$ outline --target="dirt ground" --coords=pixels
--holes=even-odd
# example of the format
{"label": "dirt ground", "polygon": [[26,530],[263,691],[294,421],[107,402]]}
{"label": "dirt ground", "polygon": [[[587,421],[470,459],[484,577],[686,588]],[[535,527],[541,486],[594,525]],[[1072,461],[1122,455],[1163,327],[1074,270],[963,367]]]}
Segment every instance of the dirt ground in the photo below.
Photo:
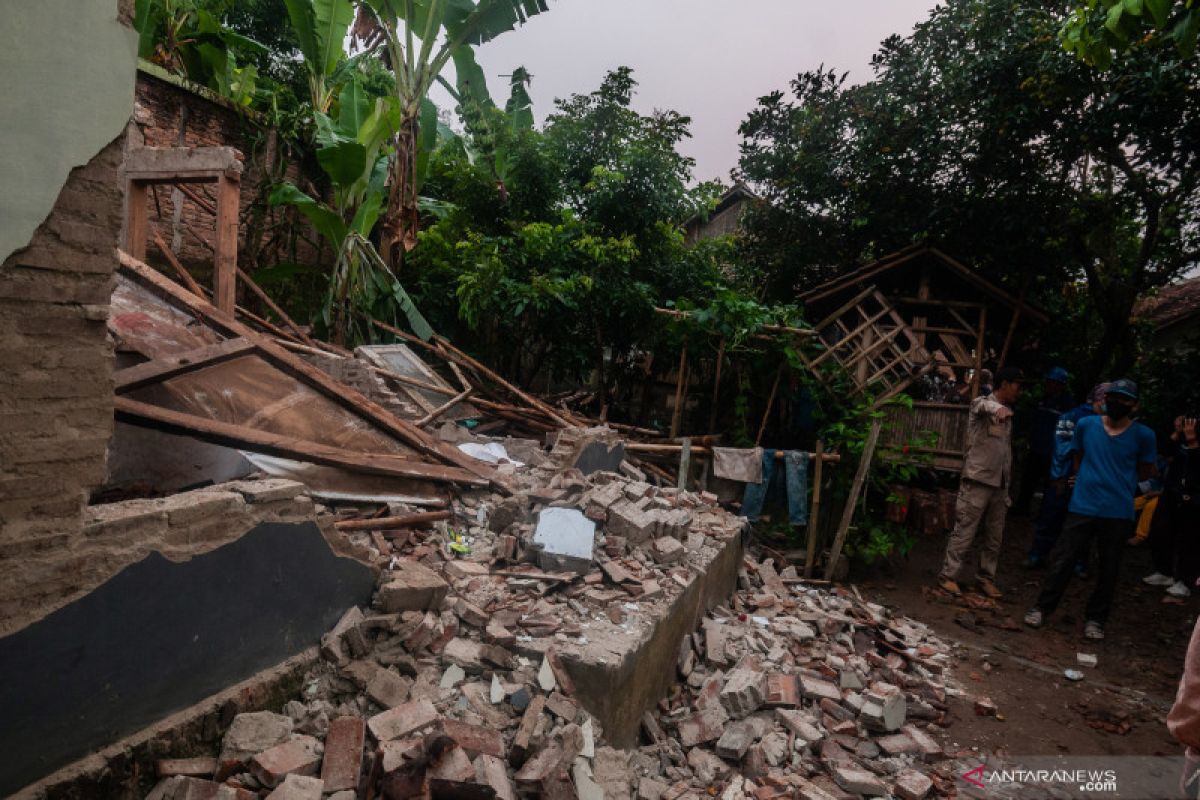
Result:
{"label": "dirt ground", "polygon": [[[953,677],[968,696],[953,700],[945,740],[966,755],[968,751],[1009,755],[1177,755],[1182,751],[1166,731],[1165,717],[1173,699],[1200,600],[1200,593],[1180,604],[1163,604],[1163,589],[1142,585],[1141,578],[1152,571],[1147,547],[1125,548],[1117,603],[1102,642],[1082,638],[1083,608],[1094,581],[1074,579],[1058,611],[1037,631],[1019,624],[1036,595],[1042,573],[1022,566],[1033,533],[1029,519],[1013,518],[1009,522],[997,583],[1006,593],[995,608],[970,608],[970,600],[986,603],[978,594],[964,602],[930,591],[940,563],[945,536],[921,537],[909,556],[892,564],[856,569],[852,578],[864,595],[926,624],[948,641],[958,644]],[[997,707],[997,716],[976,715],[974,698],[989,697]],[[1077,652],[1097,655],[1097,667],[1079,666]],[[960,583],[967,589],[976,561],[973,553]],[[1062,675],[1068,667],[1085,673],[1082,681],[1072,682]]]}

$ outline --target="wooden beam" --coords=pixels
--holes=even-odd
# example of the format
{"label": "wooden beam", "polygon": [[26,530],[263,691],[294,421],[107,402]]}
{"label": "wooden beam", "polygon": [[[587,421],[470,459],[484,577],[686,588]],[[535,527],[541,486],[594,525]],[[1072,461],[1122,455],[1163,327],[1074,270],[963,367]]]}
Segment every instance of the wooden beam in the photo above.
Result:
{"label": "wooden beam", "polygon": [[217,208],[214,245],[215,255],[213,291],[216,306],[227,313],[234,313],[236,302],[237,262],[240,187],[238,182],[222,177],[217,184]]}
{"label": "wooden beam", "polygon": [[287,327],[291,329],[296,336],[300,338],[303,343],[315,347],[315,343],[269,295],[239,266],[235,269],[238,277],[270,310],[274,312]]}
{"label": "wooden beam", "polygon": [[128,180],[126,188],[126,216],[124,249],[138,259],[144,261],[146,256],[148,231],[148,189],[147,184],[134,180]]}
{"label": "wooden beam", "polygon": [[721,377],[726,345],[726,337],[722,336],[720,340],[715,369],[715,376],[712,396],[710,402],[711,407],[708,428],[710,431],[716,429],[716,422],[718,414],[718,401]]}
{"label": "wooden beam", "polygon": [[686,491],[690,472],[692,451],[690,438],[685,437],[681,443],[680,458],[677,485],[678,491]]}
{"label": "wooden beam", "polygon": [[813,456],[814,465],[813,490],[807,532],[807,542],[804,573],[806,578],[811,578],[815,562],[815,555],[819,531],[824,455],[824,441],[818,438],[815,452]]}
{"label": "wooden beam", "polygon": [[978,394],[980,387],[980,380],[982,368],[985,343],[985,339],[987,315],[987,309],[985,305],[980,311],[978,335],[976,345],[976,353],[974,361],[974,371],[971,383],[971,395],[967,402],[972,401]]}
{"label": "wooden beam", "polygon": [[831,581],[843,548],[859,497],[866,479],[882,426],[883,420],[877,417],[873,420],[843,512],[830,553],[830,557],[826,567],[825,579]]}
{"label": "wooden beam", "polygon": [[798,298],[803,304],[808,305],[835,294],[852,285],[865,281],[921,255],[928,251],[928,246],[918,244],[898,252],[860,268],[854,272],[822,284],[807,292],[800,294]]}
{"label": "wooden beam", "polygon": [[158,247],[184,284],[195,295],[204,297],[204,293],[201,287],[179,261],[173,252],[163,239],[157,229],[153,229],[153,239]]}
{"label": "wooden beam", "polygon": [[198,438],[219,445],[370,474],[458,483],[478,486],[487,482],[462,469],[412,460],[392,455],[360,453],[284,436],[244,426],[210,419],[132,400],[118,395],[114,400],[115,417],[119,421],[170,433]]}
{"label": "wooden beam", "polygon": [[997,369],[1001,369],[1005,366],[1012,342],[1014,338],[1015,332],[1025,306],[1025,302],[1029,280],[1027,279],[1024,284],[1021,291],[1016,308],[1013,311],[1009,327],[1005,337],[1001,353],[997,365]]}
{"label": "wooden beam", "polygon": [[866,288],[852,298],[812,328],[818,333],[839,318],[844,314],[852,309],[875,292],[875,287],[871,286]]}
{"label": "wooden beam", "polygon": [[393,530],[414,527],[424,527],[434,522],[451,519],[453,513],[448,510],[441,511],[423,512],[400,516],[347,520],[338,521],[334,523],[335,529],[346,532],[380,530]]}
{"label": "wooden beam", "polygon": [[425,416],[418,420],[414,425],[422,426],[427,424],[443,414],[455,405],[464,400],[474,391],[472,386],[468,388],[441,405],[431,411]]}
{"label": "wooden beam", "polygon": [[755,442],[756,447],[760,445],[766,429],[781,379],[784,367],[782,362],[777,370],[776,374],[760,426]]}
{"label": "wooden beam", "polygon": [[115,392],[119,394],[129,392],[145,386],[161,382],[185,373],[230,360],[254,351],[254,344],[242,338],[232,338],[180,354],[156,359],[116,371],[113,376]]}

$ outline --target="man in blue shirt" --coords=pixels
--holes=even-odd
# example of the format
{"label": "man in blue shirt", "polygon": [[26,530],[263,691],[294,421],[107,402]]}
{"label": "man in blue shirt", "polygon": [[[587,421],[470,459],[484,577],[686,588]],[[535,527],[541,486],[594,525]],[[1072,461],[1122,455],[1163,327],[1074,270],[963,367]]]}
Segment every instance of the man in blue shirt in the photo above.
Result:
{"label": "man in blue shirt", "polygon": [[1098,544],[1100,565],[1096,585],[1087,603],[1084,635],[1091,639],[1104,639],[1103,627],[1110,613],[1117,583],[1122,548],[1133,531],[1135,518],[1134,499],[1138,481],[1154,476],[1157,453],[1155,435],[1151,429],[1130,417],[1137,408],[1138,390],[1133,380],[1121,379],[1110,384],[1105,399],[1105,415],[1080,419],[1076,425],[1071,447],[1077,468],[1077,475],[1062,533],[1050,556],[1050,569],[1034,607],[1025,615],[1024,622],[1032,627],[1040,627],[1046,614],[1054,612],[1071,578],[1074,564],[1094,540]]}
{"label": "man in blue shirt", "polygon": [[1054,450],[1050,464],[1047,484],[1036,524],[1032,545],[1028,556],[1027,567],[1040,567],[1049,555],[1060,534],[1066,518],[1071,492],[1069,480],[1074,474],[1074,459],[1072,450],[1075,428],[1081,419],[1102,414],[1109,383],[1100,383],[1089,392],[1086,402],[1062,414],[1058,419],[1054,433]]}

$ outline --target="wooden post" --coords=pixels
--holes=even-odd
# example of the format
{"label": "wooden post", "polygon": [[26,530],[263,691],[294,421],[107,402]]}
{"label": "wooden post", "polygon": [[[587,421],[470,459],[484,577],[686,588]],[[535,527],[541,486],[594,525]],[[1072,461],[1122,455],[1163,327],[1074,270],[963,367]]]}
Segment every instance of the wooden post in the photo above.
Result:
{"label": "wooden post", "polygon": [[777,393],[784,366],[782,362],[777,371],[760,426],[755,442],[756,447],[760,445],[768,423],[770,414]]}
{"label": "wooden post", "polygon": [[819,533],[819,516],[821,499],[823,466],[824,442],[818,438],[814,455],[813,491],[807,533],[807,544],[804,574],[806,578],[811,578],[815,563],[816,544]]}
{"label": "wooden post", "polygon": [[716,363],[714,384],[711,402],[711,408],[709,422],[707,429],[709,432],[716,430],[716,423],[718,411],[718,401],[723,362],[726,345],[726,337],[721,337]]}
{"label": "wooden post", "polygon": [[865,445],[837,531],[826,568],[825,579],[831,581],[847,535],[854,514],[854,510],[863,487],[882,427],[883,418],[875,418],[873,422]]}
{"label": "wooden post", "polygon": [[235,311],[240,186],[238,182],[228,176],[221,176],[217,182],[217,209],[215,233],[214,296],[214,303],[221,310],[233,315]]}
{"label": "wooden post", "polygon": [[687,487],[690,472],[691,450],[691,439],[686,437],[682,441],[679,470],[677,481],[677,488],[681,491],[685,491]]}
{"label": "wooden post", "polygon": [[670,431],[670,437],[675,438],[679,436],[685,392],[687,361],[687,348],[686,343],[682,349],[679,365],[674,407]]}
{"label": "wooden post", "polygon": [[126,202],[127,206],[124,250],[140,261],[144,261],[146,256],[148,232],[148,183],[136,180],[128,180],[127,185]]}
{"label": "wooden post", "polygon": [[978,395],[980,387],[980,374],[982,370],[985,341],[985,336],[987,316],[987,307],[980,307],[979,326],[976,345],[976,353],[974,361],[974,373],[972,378],[970,396],[967,401],[970,402]]}
{"label": "wooden post", "polygon": [[1001,369],[1005,366],[1018,323],[1022,314],[1028,286],[1028,279],[1021,291],[1016,307],[1014,308],[1009,328],[1006,334],[1001,353],[997,365],[997,369]]}

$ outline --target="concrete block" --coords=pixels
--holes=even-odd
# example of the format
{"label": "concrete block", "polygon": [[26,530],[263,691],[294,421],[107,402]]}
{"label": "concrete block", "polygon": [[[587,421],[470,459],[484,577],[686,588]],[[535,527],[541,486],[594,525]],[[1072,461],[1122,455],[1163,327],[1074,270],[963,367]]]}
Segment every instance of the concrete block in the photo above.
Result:
{"label": "concrete block", "polygon": [[932,780],[922,773],[916,770],[909,769],[901,772],[895,777],[893,791],[896,796],[902,800],[923,800],[932,788]]}
{"label": "concrete block", "polygon": [[639,507],[632,502],[625,500],[610,507],[606,529],[606,533],[625,538],[632,545],[640,545],[652,537],[656,532],[658,525],[658,520],[654,515]]}
{"label": "concrete block", "polygon": [[747,750],[758,738],[755,727],[749,722],[744,719],[727,725],[718,740],[715,747],[717,755],[727,760],[736,762],[740,760]]}
{"label": "concrete block", "polygon": [[241,771],[243,766],[254,756],[286,740],[292,732],[293,722],[289,717],[271,712],[263,711],[238,714],[234,719],[223,739],[221,752],[218,758],[218,779],[222,780],[229,775]]}
{"label": "concrete block", "polygon": [[838,786],[849,793],[871,797],[880,797],[888,794],[888,788],[884,782],[871,772],[846,765],[837,765],[833,771],[833,777]]}
{"label": "concrete block", "polygon": [[841,703],[841,693],[837,686],[830,682],[801,674],[798,679],[801,694],[807,698],[818,700],[827,699]]}
{"label": "concrete block", "polygon": [[326,737],[324,755],[322,763],[321,776],[326,792],[357,789],[362,767],[365,732],[365,722],[359,717],[340,717],[331,721]]}
{"label": "concrete block", "polygon": [[374,716],[367,721],[367,726],[376,740],[383,742],[401,738],[433,724],[439,716],[435,707],[426,698],[407,703]]}
{"label": "concrete block", "polygon": [[750,665],[742,664],[730,672],[720,694],[721,703],[733,718],[742,718],[754,712],[762,705],[765,692],[765,674]]}
{"label": "concrete block", "polygon": [[275,787],[288,775],[312,776],[316,774],[321,761],[320,742],[312,736],[299,736],[268,749],[254,756],[250,762],[250,773],[266,787]]}
{"label": "concrete block", "polygon": [[569,570],[586,573],[591,567],[595,536],[595,523],[576,509],[551,507],[540,512],[533,538],[533,544],[541,548],[538,555],[538,563],[545,570]]}
{"label": "concrete block", "polygon": [[859,716],[863,723],[870,730],[881,732],[889,732],[899,730],[906,720],[906,699],[902,690],[891,684],[876,682],[863,696],[863,706]]}
{"label": "concrete block", "polygon": [[408,700],[413,681],[397,674],[388,669],[379,668],[372,673],[366,685],[366,693],[370,699],[385,708],[394,708],[403,704]]}
{"label": "concrete block", "polygon": [[323,792],[324,783],[321,779],[313,777],[307,777],[296,774],[288,774],[279,785],[268,795],[267,800],[321,800]]}
{"label": "concrete block", "polygon": [[387,581],[380,587],[380,600],[384,611],[391,613],[410,610],[424,610],[440,608],[449,588],[445,581],[430,569],[415,561],[401,560],[391,572]]}

